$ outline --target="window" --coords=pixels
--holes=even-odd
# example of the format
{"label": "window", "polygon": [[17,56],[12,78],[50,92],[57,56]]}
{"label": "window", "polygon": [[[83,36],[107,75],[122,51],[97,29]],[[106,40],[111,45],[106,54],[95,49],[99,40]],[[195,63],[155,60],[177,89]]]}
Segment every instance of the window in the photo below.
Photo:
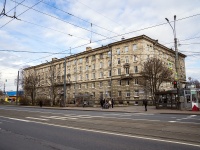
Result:
{"label": "window", "polygon": [[108,57],[111,57],[111,51],[108,52]]}
{"label": "window", "polygon": [[118,47],[117,51],[117,54],[120,55],[120,49]]}
{"label": "window", "polygon": [[125,68],[125,73],[128,74],[129,74],[129,68]]}
{"label": "window", "polygon": [[79,89],[81,89],[81,84],[79,84]]}
{"label": "window", "polygon": [[121,80],[118,80],[118,85],[121,85]]}
{"label": "window", "polygon": [[86,83],[85,86],[86,90],[88,87],[88,83]]}
{"label": "window", "polygon": [[103,59],[103,54],[101,52],[100,56],[100,59]]}
{"label": "window", "polygon": [[82,80],[82,75],[80,75],[79,79]]}
{"label": "window", "polygon": [[126,85],[129,85],[130,82],[128,81],[130,80],[126,80]]}
{"label": "window", "polygon": [[118,68],[118,75],[121,75],[121,68]]}
{"label": "window", "polygon": [[136,66],[134,66],[134,72],[137,73],[138,73],[138,67]]}
{"label": "window", "polygon": [[93,70],[95,70],[95,64],[93,64],[92,67]]}
{"label": "window", "polygon": [[95,88],[95,83],[92,83],[92,88]]}
{"label": "window", "polygon": [[93,97],[95,97],[95,92],[92,92]]}
{"label": "window", "polygon": [[80,73],[82,70],[82,66],[79,67]]}
{"label": "window", "polygon": [[76,66],[74,69],[74,74],[76,71]]}
{"label": "window", "polygon": [[95,73],[93,73],[93,79],[95,79]]}
{"label": "window", "polygon": [[109,91],[107,91],[107,97],[111,97],[111,92]]}
{"label": "window", "polygon": [[120,63],[120,58],[118,58],[117,63],[120,64],[121,62]]}
{"label": "window", "polygon": [[103,62],[100,62],[100,68],[103,68]]}
{"label": "window", "polygon": [[92,60],[95,60],[95,55],[92,55]]}
{"label": "window", "polygon": [[87,56],[86,58],[86,62],[89,62],[89,60]]}
{"label": "window", "polygon": [[88,69],[88,65],[86,65],[86,72]]}
{"label": "window", "polygon": [[108,67],[111,67],[111,61],[109,59],[108,63]]}
{"label": "window", "polygon": [[134,79],[135,86],[136,85],[138,85],[139,81],[138,83],[138,79]]}
{"label": "window", "polygon": [[87,73],[86,76],[86,80],[89,80],[89,77]]}
{"label": "window", "polygon": [[103,86],[103,82],[99,82],[99,87],[101,88]]}
{"label": "window", "polygon": [[70,60],[67,64],[68,64],[69,67],[71,64]]}
{"label": "window", "polygon": [[111,81],[108,81],[108,86],[111,86]]}
{"label": "window", "polygon": [[133,51],[137,50],[137,45],[135,44],[133,44]]}
{"label": "window", "polygon": [[100,78],[103,78],[103,72],[100,72]]}
{"label": "window", "polygon": [[139,96],[139,90],[135,90],[134,92],[134,96]]}
{"label": "window", "polygon": [[118,97],[121,97],[121,91],[118,91]]}
{"label": "window", "polygon": [[125,63],[129,63],[129,57],[127,55],[125,58]]}
{"label": "window", "polygon": [[111,75],[111,70],[109,70],[108,73],[108,77],[111,77],[112,73]]}
{"label": "window", "polygon": [[133,57],[134,62],[137,61],[137,56],[135,54]]}
{"label": "window", "polygon": [[128,53],[128,46],[126,46],[124,47],[125,53]]}
{"label": "window", "polygon": [[79,63],[82,63],[82,58],[80,58],[79,61]]}
{"label": "window", "polygon": [[77,61],[77,60],[75,58],[74,63],[75,66]]}
{"label": "window", "polygon": [[130,91],[126,91],[126,97],[130,97]]}

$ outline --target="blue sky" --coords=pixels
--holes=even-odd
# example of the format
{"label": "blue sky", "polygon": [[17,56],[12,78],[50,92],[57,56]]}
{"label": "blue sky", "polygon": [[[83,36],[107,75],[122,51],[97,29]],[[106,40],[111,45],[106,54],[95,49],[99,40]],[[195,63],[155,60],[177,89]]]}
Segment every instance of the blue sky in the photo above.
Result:
{"label": "blue sky", "polygon": [[[171,21],[173,21],[173,16],[177,15],[176,29],[178,41],[178,50],[186,55],[186,72],[187,78],[191,77],[200,81],[200,52],[199,48],[200,42],[200,0],[170,0],[166,1],[156,0],[108,0],[44,0],[40,2],[40,0],[7,0],[6,7],[6,13],[17,5],[16,9],[16,13],[18,20],[3,16],[0,17],[0,70],[1,74],[0,81],[0,89],[3,89],[3,84],[7,78],[6,90],[16,90],[16,85],[14,85],[14,80],[17,76],[17,71],[24,66],[29,65],[35,65],[49,61],[54,57],[60,58],[69,55],[69,49],[72,48],[71,53],[77,53],[85,50],[85,47],[90,46],[95,48],[121,39],[122,35],[126,38],[128,38],[144,34],[154,39],[158,39],[160,43],[170,48],[173,48],[173,34],[169,24],[165,24],[144,30],[139,30],[141,29],[164,23],[166,23],[166,17]],[[67,53],[48,56],[51,54],[14,52],[2,51],[4,50],[26,51],[39,52],[49,52],[53,53],[62,52]],[[6,0],[0,0],[0,11],[2,11],[4,2]],[[13,16],[14,12],[13,10],[7,14]],[[109,37],[117,36],[114,38],[109,38]],[[104,39],[103,41],[95,42]],[[34,6],[37,2],[38,4]],[[33,5],[34,7],[30,9]],[[10,21],[10,23],[5,24]]]}

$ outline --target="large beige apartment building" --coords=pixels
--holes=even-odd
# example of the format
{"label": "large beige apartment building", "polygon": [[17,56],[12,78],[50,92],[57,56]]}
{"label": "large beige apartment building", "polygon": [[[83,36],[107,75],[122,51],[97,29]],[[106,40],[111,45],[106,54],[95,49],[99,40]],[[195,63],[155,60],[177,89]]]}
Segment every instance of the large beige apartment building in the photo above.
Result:
{"label": "large beige apartment building", "polygon": [[[99,100],[103,98],[108,99],[113,98],[116,104],[136,104],[145,98],[145,94],[149,97],[151,97],[150,93],[144,93],[143,87],[138,82],[138,78],[144,62],[149,58],[156,57],[160,59],[171,69],[175,70],[175,54],[174,50],[168,48],[163,45],[159,44],[159,42],[145,35],[141,35],[133,38],[126,39],[93,49],[91,47],[87,47],[83,52],[66,57],[66,100],[68,104],[75,101],[79,102],[81,96],[88,98],[95,104],[99,104]],[[39,79],[36,88],[36,97],[41,97],[51,98],[52,94],[52,82],[58,87],[56,99],[63,99],[65,58],[57,59],[53,58],[51,62],[43,63],[39,65],[31,67],[25,69],[25,75],[35,74]],[[186,78],[185,67],[185,55],[180,53],[179,54],[179,80],[184,82]],[[160,90],[168,90],[173,88],[173,84],[169,82],[167,83],[163,83]]]}

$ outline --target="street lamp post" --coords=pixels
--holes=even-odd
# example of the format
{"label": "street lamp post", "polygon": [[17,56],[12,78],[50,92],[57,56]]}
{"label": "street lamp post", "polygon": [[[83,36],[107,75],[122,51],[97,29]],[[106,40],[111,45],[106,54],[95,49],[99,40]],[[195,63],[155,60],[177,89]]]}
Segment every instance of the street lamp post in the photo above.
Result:
{"label": "street lamp post", "polygon": [[176,30],[176,15],[174,15],[174,28],[171,24],[170,21],[166,18],[165,17],[166,20],[169,24],[173,31],[174,39],[175,54],[175,68],[176,72],[175,75],[175,79],[177,82],[177,92],[178,104],[179,102],[179,85],[180,85],[179,81],[179,77],[178,62],[178,50],[177,45]]}

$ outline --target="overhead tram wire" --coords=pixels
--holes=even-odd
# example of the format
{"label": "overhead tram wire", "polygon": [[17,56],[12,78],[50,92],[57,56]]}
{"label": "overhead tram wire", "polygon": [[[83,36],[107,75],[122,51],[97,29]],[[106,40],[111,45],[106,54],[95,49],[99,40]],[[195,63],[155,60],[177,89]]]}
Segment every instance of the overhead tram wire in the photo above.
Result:
{"label": "overhead tram wire", "polygon": [[[79,28],[85,30],[89,32],[91,32],[91,30],[85,28],[80,26],[67,21],[59,18],[46,13],[40,11],[36,9],[30,7],[23,4],[20,5],[23,6],[33,10],[42,14],[50,17],[61,21],[71,25]],[[116,41],[118,40],[111,39],[113,38],[108,37],[96,32],[92,31],[92,33],[93,33],[100,36],[108,38],[112,40]],[[12,0],[11,0],[11,1],[15,2]]]}
{"label": "overhead tram wire", "polygon": [[92,24],[92,25],[105,30],[115,34],[118,35],[118,33],[112,31],[107,29],[104,27],[102,27],[98,25],[93,23],[81,18],[74,15],[61,9],[51,5],[43,1],[42,3],[43,3],[53,8],[65,13],[71,16],[83,21],[89,23],[87,24]]}
{"label": "overhead tram wire", "polygon": [[[155,25],[148,27],[146,27],[142,29],[140,29],[126,33],[122,34],[123,35],[135,32],[144,30],[157,27],[158,26],[164,25],[168,23],[160,23],[162,24]],[[61,51],[62,52],[67,51],[71,49],[75,49],[83,46],[86,46],[92,43],[87,43],[85,44],[84,44],[77,46],[73,48],[71,48],[67,50]],[[28,62],[23,63],[25,64],[35,61],[45,58],[52,56],[54,55],[47,55],[49,56],[45,56]],[[175,20],[177,21],[190,18],[196,16],[200,15],[199,13],[198,15],[196,14],[191,16],[190,16]],[[108,38],[104,39],[98,40],[96,41],[91,42],[94,43],[101,41],[107,40]],[[19,66],[24,65],[22,64],[20,65],[16,65],[14,66]]]}
{"label": "overhead tram wire", "polygon": [[47,29],[61,33],[69,36],[78,38],[84,40],[90,41],[90,40],[85,38],[74,35],[60,31],[52,28],[47,27],[33,23],[32,22],[21,19],[20,20],[20,21],[30,24],[43,28]]}
{"label": "overhead tram wire", "polygon": [[126,27],[123,27],[123,26],[112,19],[108,18],[108,17],[103,15],[99,12],[93,9],[87,5],[83,3],[78,0],[75,0],[78,2],[92,10],[99,14],[105,18],[106,18],[111,21],[120,26],[124,28]]}
{"label": "overhead tram wire", "polygon": [[[17,8],[20,4],[24,2],[26,0],[24,0],[22,1],[13,8],[11,9],[7,12],[5,12],[6,16],[8,13]],[[5,15],[1,15],[3,16],[0,16],[0,19],[4,17]]]}
{"label": "overhead tram wire", "polygon": [[[26,12],[34,7],[39,4],[42,0],[41,0],[35,4],[27,9],[27,10],[24,11],[18,15],[17,16],[17,17],[20,16]],[[13,18],[13,19],[9,21],[5,24],[0,27],[0,30],[2,28],[11,22],[15,19],[17,18]],[[19,4],[19,3],[18,2],[18,4]]]}

